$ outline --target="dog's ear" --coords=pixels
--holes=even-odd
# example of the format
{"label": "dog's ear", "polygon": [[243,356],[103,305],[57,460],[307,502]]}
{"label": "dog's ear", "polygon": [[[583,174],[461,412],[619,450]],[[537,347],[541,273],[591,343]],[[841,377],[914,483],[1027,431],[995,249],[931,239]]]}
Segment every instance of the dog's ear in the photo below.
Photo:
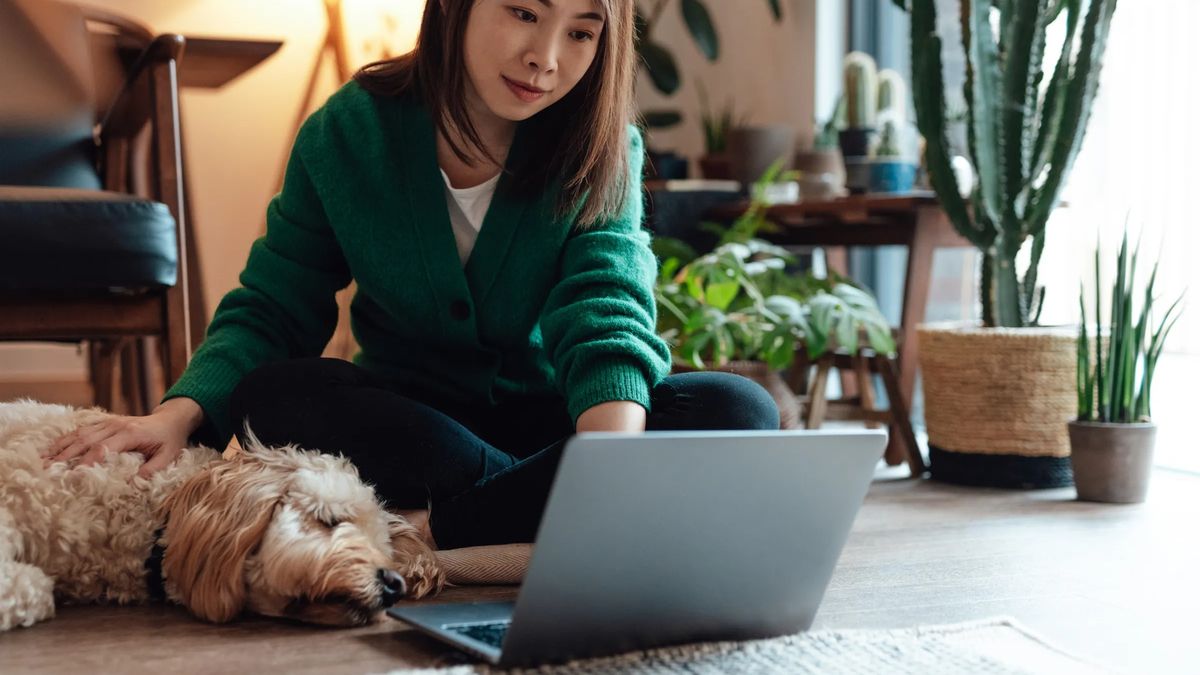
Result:
{"label": "dog's ear", "polygon": [[184,605],[197,616],[213,622],[229,621],[241,613],[245,600],[244,562],[260,542],[286,490],[286,477],[274,468],[259,462],[238,459],[230,462],[216,462],[190,478],[169,496],[164,505],[167,515],[166,535],[167,545],[163,560],[163,572],[169,588],[175,591]]}

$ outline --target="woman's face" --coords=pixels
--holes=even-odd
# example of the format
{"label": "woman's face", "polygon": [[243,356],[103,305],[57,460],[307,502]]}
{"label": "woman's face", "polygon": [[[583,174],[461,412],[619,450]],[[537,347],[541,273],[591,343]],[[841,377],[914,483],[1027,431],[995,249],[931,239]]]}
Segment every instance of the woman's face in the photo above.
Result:
{"label": "woman's face", "polygon": [[515,122],[527,119],[561,99],[582,79],[595,58],[604,25],[603,10],[595,0],[475,0],[465,31],[464,57],[468,76],[468,98],[476,115],[489,113],[503,120]]}

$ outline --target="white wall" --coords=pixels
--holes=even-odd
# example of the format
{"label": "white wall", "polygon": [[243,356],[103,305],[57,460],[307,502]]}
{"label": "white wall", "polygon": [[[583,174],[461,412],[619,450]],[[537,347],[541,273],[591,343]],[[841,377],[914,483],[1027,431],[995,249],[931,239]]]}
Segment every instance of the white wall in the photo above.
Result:
{"label": "white wall", "polygon": [[[697,80],[703,81],[712,108],[719,111],[729,100],[749,124],[781,123],[793,125],[798,131],[800,143],[811,142],[814,119],[814,78],[818,24],[817,4],[826,4],[828,0],[785,0],[782,21],[776,24],[765,0],[709,0],[706,5],[710,12],[720,41],[720,56],[716,63],[709,63],[696,47],[683,20],[678,0],[669,0],[668,5],[652,32],[651,38],[670,50],[678,62],[682,83],[675,95],[666,98],[655,89],[644,72],[639,78],[637,101],[643,109],[673,108],[683,112],[684,121],[674,128],[653,131],[647,143],[656,150],[672,150],[694,160],[705,152]],[[652,3],[644,1],[639,4],[647,10]]]}

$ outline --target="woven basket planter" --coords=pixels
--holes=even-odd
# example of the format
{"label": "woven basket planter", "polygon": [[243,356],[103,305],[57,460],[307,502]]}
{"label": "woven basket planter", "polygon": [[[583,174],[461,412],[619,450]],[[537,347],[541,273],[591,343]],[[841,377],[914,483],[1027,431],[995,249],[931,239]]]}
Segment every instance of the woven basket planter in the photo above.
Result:
{"label": "woven basket planter", "polygon": [[932,478],[952,483],[1003,488],[1048,488],[1072,485],[1067,422],[1077,414],[1076,381],[1077,362],[1074,330],[1057,328],[999,329],[954,324],[932,324],[918,327],[919,355],[923,384]]}
{"label": "woven basket planter", "polygon": [[[772,397],[779,408],[781,429],[798,428],[800,419],[800,405],[795,395],[779,373],[770,369],[764,361],[730,361],[725,366],[717,367],[708,364],[707,370],[732,373],[744,376],[763,386]],[[675,363],[672,372],[700,372],[695,369]]]}

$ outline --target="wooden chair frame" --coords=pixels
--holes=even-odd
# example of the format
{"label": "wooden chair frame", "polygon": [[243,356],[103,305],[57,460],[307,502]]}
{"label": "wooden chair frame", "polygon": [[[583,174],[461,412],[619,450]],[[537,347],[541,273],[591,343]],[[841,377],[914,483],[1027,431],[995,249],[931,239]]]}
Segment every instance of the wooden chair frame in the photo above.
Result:
{"label": "wooden chair frame", "polygon": [[160,349],[163,388],[180,377],[192,353],[188,292],[187,247],[191,240],[185,215],[177,64],[184,50],[184,37],[172,34],[155,36],[142,27],[122,17],[99,10],[80,7],[87,24],[93,54],[122,64],[120,86],[98,92],[96,138],[100,176],[105,190],[133,194],[165,203],[176,223],[178,266],[177,282],[174,286],[126,293],[90,293],[0,294],[0,316],[4,317],[0,340],[21,341],[88,341],[89,367],[97,406],[113,408],[113,376],[120,362],[127,410],[135,414],[148,412],[153,392],[157,393],[150,354]]}

